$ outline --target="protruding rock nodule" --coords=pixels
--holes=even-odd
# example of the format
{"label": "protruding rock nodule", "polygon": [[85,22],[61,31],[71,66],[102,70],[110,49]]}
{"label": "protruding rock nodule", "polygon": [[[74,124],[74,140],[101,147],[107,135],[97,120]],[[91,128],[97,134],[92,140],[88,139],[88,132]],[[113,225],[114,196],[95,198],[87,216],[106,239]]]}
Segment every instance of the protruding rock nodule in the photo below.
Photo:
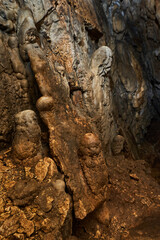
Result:
{"label": "protruding rock nodule", "polygon": [[99,194],[103,194],[103,198],[101,199],[105,199],[106,186],[108,181],[108,172],[103,155],[101,147],[101,143],[99,139],[95,134],[91,133],[86,133],[82,138],[80,143],[79,152],[79,156],[81,164],[82,169],[87,183],[92,192],[93,193],[97,195]]}
{"label": "protruding rock nodule", "polygon": [[8,41],[8,44],[11,49],[18,48],[18,42],[17,37],[13,36],[11,36]]}
{"label": "protruding rock nodule", "polygon": [[94,53],[92,57],[91,64],[91,70],[95,75],[99,75],[101,76],[105,75],[110,71],[112,60],[112,52],[110,48],[106,46],[101,46],[103,47],[98,48]]}
{"label": "protruding rock nodule", "polygon": [[15,158],[22,160],[27,158],[32,157],[38,154],[38,152],[41,152],[41,131],[37,121],[36,115],[34,111],[30,110],[24,110],[26,111],[19,112],[19,113],[15,115],[15,122],[16,124],[15,133],[12,145],[13,155],[14,153]]}
{"label": "protruding rock nodule", "polygon": [[124,144],[125,140],[123,136],[119,135],[115,136],[115,137],[112,142],[112,151],[114,155],[116,155],[120,154],[124,147]]}
{"label": "protruding rock nodule", "polygon": [[39,36],[35,25],[34,20],[32,13],[30,9],[23,9],[19,12],[17,28],[18,38],[20,50],[20,54],[22,58],[24,61],[27,60],[28,56],[27,55],[27,45],[30,44],[37,43],[39,40]]}
{"label": "protruding rock nodule", "polygon": [[80,147],[80,153],[81,151],[82,155],[91,156],[98,155],[100,153],[101,149],[101,144],[99,139],[95,134],[91,133],[86,133],[81,140]]}
{"label": "protruding rock nodule", "polygon": [[57,179],[54,184],[53,184],[56,189],[60,192],[64,192],[65,190],[65,182],[63,180],[59,179]]}
{"label": "protruding rock nodule", "polygon": [[37,107],[39,111],[48,111],[52,109],[53,105],[53,98],[49,96],[44,96],[40,98],[39,98],[36,104]]}

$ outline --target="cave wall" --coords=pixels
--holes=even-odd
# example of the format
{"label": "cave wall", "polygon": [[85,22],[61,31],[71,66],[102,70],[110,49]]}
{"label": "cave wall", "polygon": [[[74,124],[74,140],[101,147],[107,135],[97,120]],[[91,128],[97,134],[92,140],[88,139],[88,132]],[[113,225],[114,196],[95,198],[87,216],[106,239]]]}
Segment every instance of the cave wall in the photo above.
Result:
{"label": "cave wall", "polygon": [[[28,59],[20,46],[27,40],[23,40],[19,31],[22,16],[25,11],[21,9],[27,8],[33,15],[33,23],[30,23],[34,29],[33,34],[35,39],[30,39],[27,41],[36,42],[45,53],[50,61],[55,63],[54,64],[56,74],[61,75],[66,79],[63,83],[70,93],[71,101],[78,111],[90,117],[98,129],[100,136],[103,140],[103,147],[105,152],[111,154],[111,143],[116,134],[120,133],[126,138],[134,159],[144,157],[141,153],[146,144],[151,145],[143,139],[147,138],[148,127],[158,121],[159,117],[159,5],[158,1],[114,1],[104,1],[100,2],[96,1],[66,1],[62,3],[58,1],[44,3],[40,1],[35,4],[29,1],[9,3],[3,4],[2,0],[1,19],[1,60],[4,62],[1,64],[2,86],[2,98],[4,102],[1,106],[2,123],[1,132],[1,145],[2,147],[11,142],[11,138],[14,127],[14,114],[26,109],[35,109],[36,101],[41,95]],[[106,45],[111,48],[113,58],[111,72],[104,70],[107,74],[100,72],[96,73],[93,64],[94,52],[100,47]],[[94,63],[99,69],[100,62]],[[159,144],[155,143],[155,147]],[[96,81],[96,78],[101,80]]]}
{"label": "cave wall", "polygon": [[[121,181],[121,175],[116,178],[115,172],[109,157],[121,158],[122,162],[121,171],[125,172],[123,181],[140,181],[136,174],[131,172],[132,165],[136,164],[133,160],[144,158],[152,163],[160,156],[158,133],[154,141],[152,131],[159,124],[159,43],[160,7],[158,1],[118,1],[78,0],[32,1],[28,0],[10,1],[0,0],[0,84],[1,100],[0,113],[1,117],[0,128],[0,146],[1,150],[0,161],[2,172],[0,179],[2,183],[1,217],[0,236],[4,239],[41,239],[50,240],[67,239],[73,234],[80,238],[79,230],[85,228],[87,232],[83,239],[88,239],[93,235],[93,239],[101,239],[108,236],[109,232],[108,228],[110,220],[108,206],[113,210],[111,215],[114,215],[114,206],[108,202],[110,185],[112,184],[114,195],[117,190],[117,182]],[[117,210],[117,223],[113,216],[110,229],[116,232],[126,218],[123,219]],[[124,168],[125,158],[131,158],[131,166]],[[134,226],[135,217],[128,222],[128,227]],[[136,208],[137,216],[141,216],[141,205]],[[140,187],[132,185],[134,191],[143,188],[141,182]],[[150,180],[142,174],[148,185]],[[154,183],[153,187],[154,199],[156,194]],[[141,198],[136,196],[137,202],[141,202]],[[123,195],[124,200],[132,197]],[[94,229],[90,226],[92,217]],[[146,164],[142,160],[141,169]],[[147,199],[149,193],[145,188]],[[118,194],[125,189],[120,188]],[[151,207],[155,210],[156,203]],[[128,211],[133,211],[131,206]]]}
{"label": "cave wall", "polygon": [[[72,2],[59,2],[47,3],[37,2],[34,7],[30,1],[23,3],[15,4],[14,11],[15,16],[13,29],[4,31],[5,39],[6,52],[10,52],[6,58],[10,65],[5,64],[6,69],[10,68],[10,74],[15,75],[15,71],[19,78],[19,85],[15,79],[12,85],[13,91],[20,91],[22,96],[15,98],[9,106],[6,114],[3,114],[11,120],[9,121],[2,121],[3,129],[1,136],[2,145],[10,141],[10,135],[14,125],[13,114],[25,109],[34,109],[36,101],[40,95],[38,91],[30,63],[22,46],[28,41],[38,44],[48,59],[54,64],[55,72],[59,77],[63,78],[62,85],[63,83],[71,98],[73,104],[78,111],[88,115],[95,122],[99,123],[99,129],[105,140],[105,148],[109,142],[110,136],[114,135],[115,127],[113,123],[113,117],[111,111],[111,107],[110,80],[106,75],[110,67],[111,62],[105,64],[109,64],[102,74],[103,68],[99,65],[103,64],[104,59],[96,63],[96,58],[93,64],[92,57],[94,58],[93,54],[98,47],[105,45],[105,36],[96,16],[93,3],[89,1]],[[24,18],[24,13],[30,16],[24,25],[31,24],[30,28],[33,28],[28,39],[23,39],[22,32],[20,25]],[[7,10],[3,5],[2,13],[7,15]],[[93,75],[101,75],[101,80],[96,80],[97,77]],[[101,73],[96,70],[99,66],[102,68]],[[7,93],[5,102],[10,101]],[[17,65],[17,69],[13,69],[14,67],[12,62]],[[22,103],[16,103],[20,98]],[[11,106],[15,103],[13,112]],[[34,20],[30,20],[33,13]],[[11,51],[15,53],[11,57]],[[26,89],[26,95],[22,92]],[[24,96],[28,99],[23,101]],[[98,90],[97,83],[100,85]],[[25,7],[29,9],[25,11]],[[103,54],[103,50],[99,54]],[[29,13],[30,9],[33,12]],[[9,47],[9,44],[14,45]],[[20,90],[15,89],[19,87]],[[4,21],[2,16],[2,22]],[[105,52],[103,58],[105,58]],[[20,85],[26,85],[24,87]]]}
{"label": "cave wall", "polygon": [[[160,74],[159,65],[159,44],[160,38],[159,25],[159,1],[101,1],[106,15],[108,26],[108,31],[110,46],[114,52],[113,56],[114,56],[112,71],[111,73],[113,86],[112,91],[114,102],[114,115],[120,127],[129,141],[129,145],[131,145],[132,151],[135,158],[151,158],[145,149],[149,148],[148,152],[152,152],[152,157],[156,151],[157,152],[158,141],[154,141],[155,146],[153,152],[149,145],[153,143],[153,137],[151,141],[150,138],[155,125],[158,126],[159,118],[159,78]],[[147,132],[150,132],[148,136]]]}

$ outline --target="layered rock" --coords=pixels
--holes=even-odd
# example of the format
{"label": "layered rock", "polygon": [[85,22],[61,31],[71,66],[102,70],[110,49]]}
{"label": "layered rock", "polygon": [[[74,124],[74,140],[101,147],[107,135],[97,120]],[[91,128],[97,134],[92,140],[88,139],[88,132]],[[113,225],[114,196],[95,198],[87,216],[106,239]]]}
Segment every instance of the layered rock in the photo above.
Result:
{"label": "layered rock", "polygon": [[114,62],[111,75],[112,75],[113,89],[112,87],[114,103],[114,113],[120,127],[128,142],[131,147],[133,156],[136,158],[144,157],[142,148],[148,148],[148,143],[144,139],[147,132],[147,127],[151,124],[155,125],[155,119],[159,119],[158,101],[159,97],[158,91],[159,81],[159,66],[158,53],[160,37],[159,33],[158,6],[158,1],[112,1],[108,2],[104,0],[102,5],[106,15],[108,24],[108,32],[110,37],[109,41],[114,54]]}
{"label": "layered rock", "polygon": [[[28,53],[35,76],[41,91],[44,96],[37,100],[37,107],[43,120],[49,128],[50,140],[49,139],[50,148],[52,156],[56,159],[57,164],[63,172],[65,176],[67,185],[70,190],[73,194],[75,215],[79,218],[83,218],[90,212],[94,210],[96,206],[102,202],[105,198],[103,193],[99,195],[97,191],[94,195],[90,190],[91,186],[89,185],[94,185],[92,181],[94,181],[94,174],[91,174],[91,181],[90,183],[86,182],[82,172],[78,155],[78,147],[80,140],[84,134],[91,131],[91,127],[89,121],[87,122],[84,117],[80,116],[73,107],[69,97],[68,90],[59,83],[59,79],[54,76],[54,70],[52,70],[44,56],[42,50],[28,46]],[[103,154],[101,152],[101,161],[97,163],[100,169],[101,163],[102,162],[105,166],[105,170],[103,175],[105,187],[107,183],[107,166],[106,168]],[[98,184],[98,188],[100,188],[102,184]],[[50,83],[50,78],[51,76],[53,79]],[[63,98],[61,98],[61,93],[63,94]],[[94,161],[92,157],[90,161]],[[77,131],[80,133],[77,135]],[[87,170],[90,172],[90,169]],[[98,155],[96,158],[98,159]]]}
{"label": "layered rock", "polygon": [[[9,1],[0,1],[0,83],[1,101],[0,146],[2,150],[0,157],[0,179],[1,183],[0,196],[0,239],[43,239],[47,240],[74,239],[134,239],[139,237],[137,229],[141,229],[141,238],[145,237],[143,226],[148,220],[154,223],[159,211],[159,195],[158,184],[152,179],[149,166],[143,161],[134,161],[133,159],[144,158],[155,166],[159,164],[160,151],[159,146],[159,110],[159,43],[160,39],[159,30],[159,1],[106,1],[88,0],[76,1],[72,0],[44,1],[40,0],[36,1]],[[150,239],[156,236],[152,233]]]}

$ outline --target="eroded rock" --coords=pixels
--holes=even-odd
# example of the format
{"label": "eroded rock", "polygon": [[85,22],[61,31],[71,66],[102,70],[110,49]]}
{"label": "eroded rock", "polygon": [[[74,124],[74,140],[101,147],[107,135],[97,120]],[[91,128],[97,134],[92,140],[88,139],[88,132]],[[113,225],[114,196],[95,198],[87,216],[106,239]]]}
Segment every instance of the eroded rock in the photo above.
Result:
{"label": "eroded rock", "polygon": [[16,232],[19,226],[19,223],[18,223],[20,216],[16,216],[16,215],[11,217],[7,219],[6,219],[0,228],[0,234],[4,236],[5,237],[7,237],[12,234]]}
{"label": "eroded rock", "polygon": [[115,136],[112,142],[112,151],[114,155],[120,154],[124,148],[124,144],[125,140],[123,136],[119,135],[118,135],[116,136]]}
{"label": "eroded rock", "polygon": [[46,178],[50,178],[55,177],[59,174],[58,173],[57,167],[54,161],[50,158],[44,157],[46,158],[42,159],[36,164],[35,169],[35,176],[39,182],[41,182]]}
{"label": "eroded rock", "polygon": [[9,191],[8,195],[12,200],[14,203],[14,205],[20,206],[24,206],[29,204],[36,196],[39,190],[40,190],[39,188],[40,186],[36,180],[21,180],[17,182],[13,188]]}
{"label": "eroded rock", "polygon": [[124,17],[121,12],[115,12],[115,13],[113,17],[113,29],[116,33],[120,33],[124,31],[125,29],[125,24]]}
{"label": "eroded rock", "polygon": [[28,234],[27,235],[27,237],[29,237],[33,234],[34,230],[34,223],[32,221],[28,220],[24,214],[23,213],[20,219],[20,222],[21,226],[24,230],[24,233]]}
{"label": "eroded rock", "polygon": [[107,205],[107,202],[104,202],[102,206],[96,211],[96,217],[98,222],[107,226],[108,224],[109,226],[110,218],[110,213],[109,209]]}
{"label": "eroded rock", "polygon": [[85,136],[81,139],[80,148],[79,146],[80,154],[80,158],[82,169],[86,179],[88,185],[94,194],[102,193],[103,192],[105,194],[107,184],[108,180],[108,174],[107,167],[104,161],[103,155],[101,147],[101,144],[97,136],[91,133],[88,133],[84,135]]}
{"label": "eroded rock", "polygon": [[37,121],[36,114],[31,110],[26,110],[19,113],[15,116],[16,129],[13,142],[12,148],[15,158],[22,160],[32,157],[36,156],[39,152],[41,155],[41,131]]}
{"label": "eroded rock", "polygon": [[[74,1],[67,0],[49,1],[20,1],[0,1],[0,84],[1,100],[0,113],[1,117],[0,130],[0,147],[4,148],[11,143],[11,132],[14,136],[12,152],[5,153],[0,156],[0,196],[2,196],[0,203],[0,239],[29,239],[60,240],[81,238],[86,239],[134,238],[134,226],[140,222],[143,217],[158,212],[158,187],[151,178],[147,177],[148,171],[143,165],[126,157],[130,156],[130,150],[134,158],[139,158],[140,154],[153,163],[158,161],[160,155],[159,142],[158,133],[150,135],[144,140],[149,125],[152,118],[159,119],[159,38],[159,1],[155,0],[141,1],[131,1],[127,0],[119,1],[92,1],[88,0]],[[129,147],[128,154],[121,154],[124,150],[124,140],[122,136],[116,136],[117,132],[122,133]],[[114,156],[106,165],[105,160],[112,152]],[[13,132],[14,120],[17,125]],[[72,219],[73,211],[76,219]]]}
{"label": "eroded rock", "polygon": [[[57,163],[64,173],[66,177],[66,184],[73,192],[75,212],[78,218],[84,218],[89,212],[94,210],[96,206],[100,202],[106,197],[101,190],[101,193],[97,192],[97,196],[91,195],[94,193],[87,192],[88,187],[90,188],[84,177],[81,169],[79,160],[77,152],[77,146],[78,138],[76,136],[76,131],[78,128],[82,135],[86,130],[90,128],[90,125],[74,111],[69,98],[68,92],[55,75],[54,70],[50,66],[45,56],[43,51],[39,48],[36,49],[34,45],[28,47],[28,55],[30,59],[33,71],[34,71],[37,82],[40,88],[41,92],[44,96],[39,99],[37,103],[37,106],[43,120],[48,127],[50,134],[50,147],[53,158],[56,158]],[[44,109],[45,102],[50,105],[50,101],[53,105],[52,109],[47,107]],[[93,198],[92,204],[89,204],[88,197],[91,199]],[[104,162],[103,156],[101,153],[101,161]],[[54,81],[50,82],[50,77],[54,78]],[[68,120],[68,115],[71,115],[71,120]],[[61,99],[61,93],[63,93],[63,99]],[[51,89],[54,90],[54,94],[52,94]],[[68,140],[68,133],[71,136]],[[75,173],[71,170],[74,169]],[[99,189],[96,188],[95,191]]]}

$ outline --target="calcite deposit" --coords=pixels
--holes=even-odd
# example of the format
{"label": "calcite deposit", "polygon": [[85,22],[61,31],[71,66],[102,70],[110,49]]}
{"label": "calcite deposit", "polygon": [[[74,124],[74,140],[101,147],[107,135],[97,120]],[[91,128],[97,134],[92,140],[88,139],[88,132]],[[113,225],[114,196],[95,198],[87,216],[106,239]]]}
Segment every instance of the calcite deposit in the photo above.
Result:
{"label": "calcite deposit", "polygon": [[25,160],[28,158],[32,158],[32,162],[33,161],[33,157],[37,155],[39,153],[40,155],[42,151],[41,140],[41,131],[36,118],[36,114],[31,110],[25,110],[15,115],[15,131],[14,138],[12,143],[12,147],[13,155],[17,160]]}
{"label": "calcite deposit", "polygon": [[160,70],[159,66],[160,56],[160,5],[158,0],[44,0],[0,0],[0,94],[1,98],[0,111],[1,120],[0,125],[0,239],[7,240],[112,240],[133,240],[142,239],[156,240],[160,239],[159,223],[160,215],[160,190],[159,186],[160,154],[160,110],[159,106],[160,96]]}

